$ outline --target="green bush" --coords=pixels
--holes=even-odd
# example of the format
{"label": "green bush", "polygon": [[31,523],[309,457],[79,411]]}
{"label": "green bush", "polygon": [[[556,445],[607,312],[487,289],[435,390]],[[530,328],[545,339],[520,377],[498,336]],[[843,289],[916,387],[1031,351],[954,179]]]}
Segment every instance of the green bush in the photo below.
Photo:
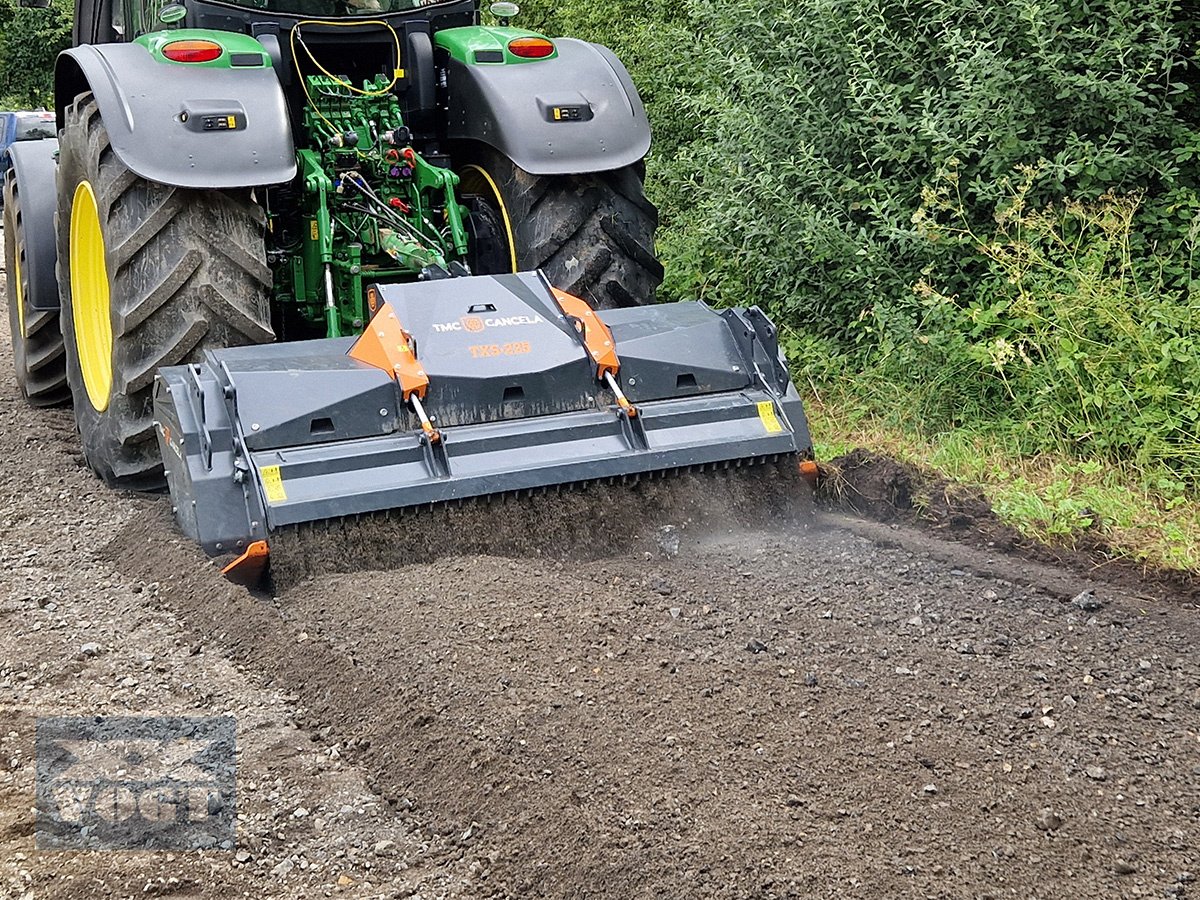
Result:
{"label": "green bush", "polygon": [[[1016,437],[1019,450],[1071,450],[1079,455],[1112,460],[1131,460],[1151,470],[1170,468],[1194,486],[1200,484],[1200,322],[1199,220],[1175,243],[1139,256],[1133,252],[1141,195],[1105,195],[1094,201],[1070,200],[1042,207],[1031,204],[1046,170],[1026,168],[1007,187],[1007,196],[995,212],[991,233],[975,233],[953,168],[925,194],[926,205],[917,219],[929,240],[976,253],[984,268],[969,294],[951,295],[937,288],[938,272],[918,284],[915,292],[926,312],[913,340],[876,361],[886,372],[905,372],[918,386],[910,393],[915,415],[935,422],[957,424],[984,420]],[[1181,277],[1190,287],[1176,289]]]}
{"label": "green bush", "polygon": [[[886,304],[885,321],[901,327],[912,319],[911,286],[930,265],[948,269],[947,248],[929,244],[911,223],[925,185],[951,160],[957,159],[965,208],[980,225],[1014,166],[1049,161],[1039,201],[1068,196],[1090,199],[1109,191],[1145,190],[1156,215],[1168,214],[1156,202],[1170,192],[1196,188],[1195,160],[1178,158],[1179,148],[1196,146],[1197,135],[1182,122],[1176,108],[1192,95],[1178,80],[1183,64],[1176,0],[1101,0],[1086,5],[1064,0],[1037,3],[867,0],[799,0],[785,6],[754,0],[729,0],[720,4],[690,3],[730,74],[697,101],[708,110],[705,138],[689,146],[688,168],[697,171],[698,190],[684,226],[666,236],[677,294],[701,293],[724,302],[765,301],[784,316],[807,317],[812,327],[873,344],[878,335],[858,333],[858,322],[880,323],[871,311]],[[969,291],[975,272],[967,267],[955,288]]]}
{"label": "green bush", "polygon": [[649,98],[657,139],[649,167],[651,193],[664,209],[659,248],[667,267],[666,297],[766,306],[779,322],[802,381],[861,381],[875,403],[937,428],[967,422],[1013,432],[1024,450],[1068,448],[1082,454],[1171,464],[1180,474],[1196,473],[1198,398],[1192,257],[1200,199],[1200,114],[1194,65],[1200,10],[1183,0],[921,0],[683,0],[672,5],[617,3],[603,9],[567,0],[546,13],[554,27],[613,45]]}

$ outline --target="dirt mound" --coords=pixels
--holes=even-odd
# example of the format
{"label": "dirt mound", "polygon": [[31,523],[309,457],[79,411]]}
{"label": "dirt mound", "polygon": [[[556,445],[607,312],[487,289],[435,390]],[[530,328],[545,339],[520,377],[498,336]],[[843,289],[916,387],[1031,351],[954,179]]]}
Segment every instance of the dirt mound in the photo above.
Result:
{"label": "dirt mound", "polygon": [[1150,567],[1120,555],[1097,534],[1077,535],[1072,547],[1050,546],[1029,538],[1000,520],[980,488],[951,481],[885,455],[860,447],[823,465],[818,494],[825,506],[846,509],[883,522],[901,522],[932,529],[942,536],[977,546],[996,548],[1042,562],[1067,567],[1085,576],[1102,579],[1131,591],[1200,601],[1200,573]]}

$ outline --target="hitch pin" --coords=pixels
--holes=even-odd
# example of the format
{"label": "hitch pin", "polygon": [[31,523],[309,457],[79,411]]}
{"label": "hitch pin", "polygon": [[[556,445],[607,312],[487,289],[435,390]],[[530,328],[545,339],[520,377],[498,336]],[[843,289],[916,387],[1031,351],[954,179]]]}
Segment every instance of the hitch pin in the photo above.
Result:
{"label": "hitch pin", "polygon": [[423,431],[431,443],[437,443],[440,439],[440,434],[431,422],[426,413],[420,399],[415,392],[410,395],[409,400],[414,411],[420,420]]}
{"label": "hitch pin", "polygon": [[334,289],[331,263],[325,263],[324,279],[326,294],[325,310],[327,326],[327,337],[341,337],[338,321],[338,314]]}
{"label": "hitch pin", "polygon": [[325,264],[324,278],[326,291],[326,308],[332,310],[336,309],[336,302],[332,277],[331,264],[327,263]]}
{"label": "hitch pin", "polygon": [[604,376],[605,381],[614,394],[618,404],[622,410],[629,418],[633,418],[638,415],[638,411],[636,407],[631,404],[624,394],[610,371],[605,371]]}

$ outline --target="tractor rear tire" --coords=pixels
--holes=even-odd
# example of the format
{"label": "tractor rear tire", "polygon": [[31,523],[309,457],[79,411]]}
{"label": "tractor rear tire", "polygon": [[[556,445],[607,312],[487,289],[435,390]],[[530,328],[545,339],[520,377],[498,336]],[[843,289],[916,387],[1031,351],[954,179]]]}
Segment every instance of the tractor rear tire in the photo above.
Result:
{"label": "tractor rear tire", "polygon": [[127,169],[115,155],[94,97],[85,92],[67,110],[61,135],[58,177],[57,264],[67,373],[84,454],[89,466],[110,486],[144,490],[160,488],[165,482],[152,416],[152,388],[158,368],[198,360],[205,350],[272,341],[270,295],[272,280],[265,253],[265,215],[249,191],[186,190],[145,180]]}
{"label": "tractor rear tire", "polygon": [[60,405],[71,399],[66,377],[64,343],[60,330],[58,310],[37,310],[31,304],[33,288],[31,268],[28,264],[26,247],[28,239],[21,213],[21,201],[15,169],[10,168],[5,175],[3,191],[4,252],[11,341],[17,383],[23,396],[34,407],[46,407]]}
{"label": "tractor rear tire", "polygon": [[491,149],[475,147],[464,154],[465,163],[458,168],[464,193],[479,195],[492,202],[512,239],[509,267],[516,271],[543,269],[554,286],[583,299],[597,309],[651,304],[663,276],[663,268],[654,253],[654,236],[659,214],[644,192],[644,165],[640,163],[611,171],[578,175],[536,176],[526,172],[509,159]]}

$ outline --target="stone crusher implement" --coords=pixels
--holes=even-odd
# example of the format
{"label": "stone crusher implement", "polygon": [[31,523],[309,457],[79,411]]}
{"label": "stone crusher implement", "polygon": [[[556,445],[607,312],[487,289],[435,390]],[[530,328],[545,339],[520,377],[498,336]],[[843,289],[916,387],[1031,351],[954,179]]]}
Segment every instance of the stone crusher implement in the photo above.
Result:
{"label": "stone crusher implement", "polygon": [[302,523],[566,484],[723,464],[793,458],[804,474],[815,474],[805,413],[781,356],[774,327],[758,308],[714,311],[698,301],[595,312],[581,300],[557,290],[538,272],[370,286],[367,296],[373,315],[362,336],[208,351],[200,363],[160,369],[154,391],[154,417],[175,515],[182,530],[211,554],[238,554],[229,574],[262,568],[272,533]]}

